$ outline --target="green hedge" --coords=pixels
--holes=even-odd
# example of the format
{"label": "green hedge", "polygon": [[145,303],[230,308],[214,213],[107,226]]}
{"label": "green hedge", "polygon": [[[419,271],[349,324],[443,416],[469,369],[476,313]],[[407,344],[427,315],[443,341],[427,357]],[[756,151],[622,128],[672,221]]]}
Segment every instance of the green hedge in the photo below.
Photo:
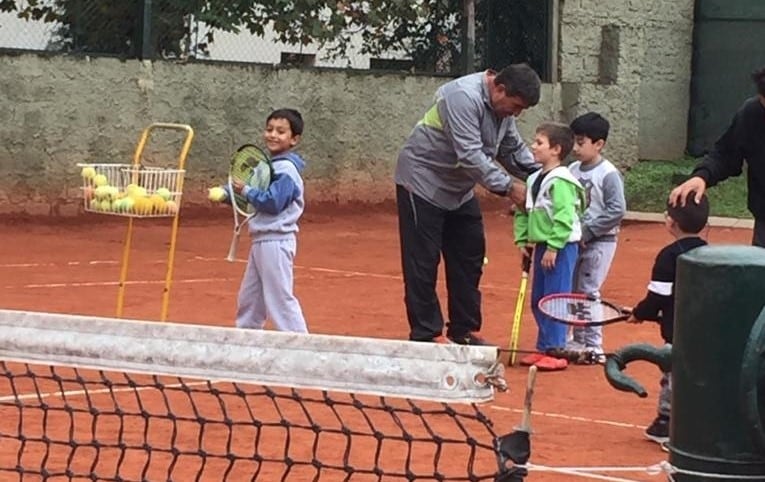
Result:
{"label": "green hedge", "polygon": [[[697,161],[693,159],[682,159],[673,161],[651,160],[641,161],[627,169],[624,174],[627,208],[632,211],[651,212],[664,212],[667,197],[672,188],[684,180],[691,172]],[[712,215],[717,216],[744,218],[752,218],[746,206],[746,173],[738,177],[729,179],[707,191],[710,201]]]}

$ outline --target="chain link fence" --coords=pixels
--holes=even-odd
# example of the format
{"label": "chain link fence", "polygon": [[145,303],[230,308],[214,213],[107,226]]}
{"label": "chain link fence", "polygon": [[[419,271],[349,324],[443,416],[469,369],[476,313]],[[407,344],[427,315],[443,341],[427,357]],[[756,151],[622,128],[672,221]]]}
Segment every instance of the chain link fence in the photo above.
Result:
{"label": "chain link fence", "polygon": [[361,32],[344,32],[351,39],[342,55],[331,55],[335,51],[332,41],[321,46],[315,42],[293,45],[280,41],[272,25],[266,25],[258,35],[236,26],[230,31],[214,28],[188,12],[188,3],[178,0],[140,0],[130,1],[92,0],[0,0],[0,11],[14,3],[15,9],[0,12],[0,49],[7,49],[135,58],[221,61],[320,67],[384,70],[458,75],[466,71],[500,67],[515,62],[527,62],[547,80],[550,38],[548,25],[554,0],[475,0],[476,22],[475,65],[467,69],[463,56],[463,25],[461,0],[449,0],[457,6],[437,25],[426,25],[418,38],[409,39],[407,49],[391,50],[375,55],[362,52],[363,38]]}

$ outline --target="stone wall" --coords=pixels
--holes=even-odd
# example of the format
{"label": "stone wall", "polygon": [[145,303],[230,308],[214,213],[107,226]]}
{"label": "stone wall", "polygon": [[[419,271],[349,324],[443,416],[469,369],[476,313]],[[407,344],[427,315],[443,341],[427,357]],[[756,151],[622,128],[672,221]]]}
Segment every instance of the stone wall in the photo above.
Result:
{"label": "stone wall", "polygon": [[[43,57],[29,54],[17,56],[0,56],[0,206],[0,214],[27,212],[34,214],[75,214],[81,210],[77,199],[80,180],[78,162],[131,162],[141,131],[152,122],[172,122],[192,125],[196,136],[186,162],[185,203],[205,204],[207,187],[224,179],[230,154],[243,142],[259,141],[266,116],[274,107],[291,106],[302,111],[307,124],[301,149],[309,163],[306,173],[309,198],[313,201],[351,202],[361,201],[374,203],[393,199],[392,172],[399,147],[429,105],[442,78],[390,74],[380,75],[338,70],[300,70],[251,65],[122,61],[106,58]],[[176,166],[182,138],[161,133],[151,138],[145,150],[151,165]],[[553,85],[544,85],[541,104],[524,116],[521,130],[528,136],[539,121],[556,117],[560,109]]]}
{"label": "stone wall", "polygon": [[[130,162],[141,131],[152,122],[189,123],[197,133],[188,159],[184,203],[205,205],[205,188],[224,179],[229,154],[243,142],[259,140],[266,115],[275,107],[290,106],[303,111],[307,126],[301,150],[310,163],[306,173],[309,199],[313,202],[378,202],[393,199],[392,172],[399,147],[430,103],[435,90],[445,78],[335,70],[302,70],[260,65],[123,61],[118,59],[0,53],[0,214],[69,215],[78,213],[79,162]],[[568,121],[581,112],[596,110],[607,116],[613,125],[607,155],[623,167],[641,158],[672,158],[681,155],[685,145],[690,57],[692,0],[609,0],[606,10],[598,0],[564,0],[560,10],[560,82],[544,85],[541,104],[523,114],[520,124],[522,133],[529,140],[538,121],[554,119]],[[180,145],[179,137],[162,133],[151,140],[145,151],[151,164],[175,166]]]}
{"label": "stone wall", "polygon": [[670,159],[682,156],[686,145],[692,46],[694,0],[608,0],[563,0],[561,4],[560,80],[571,91],[564,103],[564,116],[568,118],[589,110],[601,111],[613,123],[608,155],[621,165],[632,163],[636,159]]}

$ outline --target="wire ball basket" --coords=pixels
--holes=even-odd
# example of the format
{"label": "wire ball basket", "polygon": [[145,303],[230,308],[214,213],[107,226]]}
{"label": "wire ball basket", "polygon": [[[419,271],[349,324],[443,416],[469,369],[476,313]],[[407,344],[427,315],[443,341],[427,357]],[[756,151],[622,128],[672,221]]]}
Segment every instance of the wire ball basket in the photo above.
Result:
{"label": "wire ball basket", "polygon": [[77,167],[81,169],[82,184],[81,188],[84,210],[89,212],[119,216],[144,218],[149,217],[175,217],[180,207],[185,169],[171,169],[130,164],[104,163],[78,163]]}

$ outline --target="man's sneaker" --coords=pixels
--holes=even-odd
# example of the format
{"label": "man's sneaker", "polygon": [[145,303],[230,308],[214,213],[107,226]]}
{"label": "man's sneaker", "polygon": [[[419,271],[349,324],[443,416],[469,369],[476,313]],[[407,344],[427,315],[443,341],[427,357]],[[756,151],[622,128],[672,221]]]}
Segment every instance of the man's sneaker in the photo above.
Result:
{"label": "man's sneaker", "polygon": [[489,343],[479,335],[475,332],[471,332],[466,335],[462,336],[457,336],[447,335],[448,339],[452,342],[457,344],[464,345],[488,346],[492,345]]}
{"label": "man's sneaker", "polygon": [[665,443],[669,441],[669,436],[670,418],[659,414],[645,431],[645,436],[649,439],[660,444]]}
{"label": "man's sneaker", "polygon": [[441,335],[439,335],[429,339],[425,339],[411,340],[414,341],[423,342],[427,343],[446,344],[451,344],[453,343],[450,339],[445,336]]}

